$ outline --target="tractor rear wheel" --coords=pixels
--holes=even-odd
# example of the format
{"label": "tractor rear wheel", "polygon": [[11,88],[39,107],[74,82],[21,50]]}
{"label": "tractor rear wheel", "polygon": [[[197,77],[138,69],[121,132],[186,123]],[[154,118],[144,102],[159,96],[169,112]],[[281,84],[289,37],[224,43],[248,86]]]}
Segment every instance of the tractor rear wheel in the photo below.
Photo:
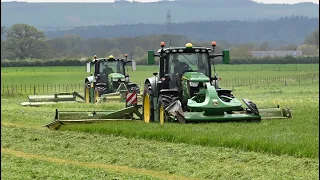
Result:
{"label": "tractor rear wheel", "polygon": [[153,97],[153,93],[151,87],[151,85],[147,83],[148,84],[145,84],[143,96],[143,107],[142,109],[143,119],[145,123],[149,123],[154,121],[154,112]]}
{"label": "tractor rear wheel", "polygon": [[168,119],[167,112],[165,110],[171,103],[178,99],[179,98],[173,95],[160,95],[158,101],[158,119],[160,124],[163,124],[168,121]]}

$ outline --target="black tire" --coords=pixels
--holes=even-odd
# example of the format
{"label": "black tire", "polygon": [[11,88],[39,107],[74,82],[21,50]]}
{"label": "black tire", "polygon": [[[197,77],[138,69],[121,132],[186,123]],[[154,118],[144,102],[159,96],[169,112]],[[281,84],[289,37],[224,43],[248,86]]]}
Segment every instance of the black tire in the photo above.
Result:
{"label": "black tire", "polygon": [[129,92],[135,92],[136,94],[140,94],[140,87],[139,89],[138,85],[133,85],[128,87]]}
{"label": "black tire", "polygon": [[99,97],[103,94],[107,93],[107,85],[104,83],[97,83],[95,89],[95,90],[99,92]]}
{"label": "black tire", "polygon": [[165,110],[164,115],[164,121],[162,122],[162,120],[160,118],[160,108],[163,107],[165,109],[173,102],[179,99],[177,96],[171,95],[160,95],[158,101],[158,106],[157,110],[158,114],[157,120],[158,118],[159,123],[161,123],[161,124],[165,122],[168,122],[167,116],[167,112]]}
{"label": "black tire", "polygon": [[[147,123],[152,122],[154,122],[154,111],[153,96],[153,92],[150,84],[148,83],[146,83],[144,87],[143,100],[142,99],[143,104],[142,107],[142,111],[143,121]],[[149,117],[145,112],[145,99],[147,95],[149,98],[149,102],[150,108]],[[146,119],[145,115],[148,116],[149,120],[147,119]],[[146,109],[148,107],[147,105]]]}

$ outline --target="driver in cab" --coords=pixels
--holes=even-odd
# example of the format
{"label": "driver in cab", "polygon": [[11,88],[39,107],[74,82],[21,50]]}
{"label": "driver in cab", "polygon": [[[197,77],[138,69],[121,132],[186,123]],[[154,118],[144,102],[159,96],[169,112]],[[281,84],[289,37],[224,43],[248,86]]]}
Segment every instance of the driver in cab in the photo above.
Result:
{"label": "driver in cab", "polygon": [[173,74],[177,76],[181,76],[184,72],[188,70],[189,67],[188,64],[184,63],[185,62],[180,62],[178,59],[178,54],[174,54],[173,56],[173,60],[172,61],[174,65],[174,70]]}
{"label": "driver in cab", "polygon": [[113,73],[112,67],[111,69],[106,63],[104,70],[103,68],[103,73],[107,74],[105,75],[107,76],[111,73]]}
{"label": "driver in cab", "polygon": [[171,82],[172,86],[175,86],[177,83],[178,78],[186,71],[190,68],[189,67],[188,64],[184,63],[185,62],[180,62],[178,59],[178,54],[174,54],[173,57],[172,63],[174,64],[174,69],[172,75],[172,80]]}

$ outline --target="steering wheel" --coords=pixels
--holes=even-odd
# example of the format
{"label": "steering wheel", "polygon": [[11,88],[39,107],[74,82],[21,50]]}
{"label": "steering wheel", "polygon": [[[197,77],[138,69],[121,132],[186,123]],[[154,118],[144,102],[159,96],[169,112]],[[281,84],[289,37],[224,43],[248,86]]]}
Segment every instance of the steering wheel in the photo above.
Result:
{"label": "steering wheel", "polygon": [[186,72],[194,72],[194,70],[192,70],[190,66],[187,64],[185,63],[183,64],[184,68],[183,66],[184,69],[181,74],[181,75],[185,73]]}

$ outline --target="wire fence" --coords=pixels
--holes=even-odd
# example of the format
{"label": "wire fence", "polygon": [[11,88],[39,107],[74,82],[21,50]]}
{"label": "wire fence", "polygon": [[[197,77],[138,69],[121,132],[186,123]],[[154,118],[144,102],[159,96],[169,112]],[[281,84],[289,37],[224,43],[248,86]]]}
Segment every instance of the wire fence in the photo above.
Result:
{"label": "wire fence", "polygon": [[[250,89],[255,87],[252,85],[260,85],[277,84],[286,86],[293,85],[317,84],[319,84],[319,73],[309,73],[309,74],[289,76],[265,77],[247,77],[239,78],[223,79],[219,81],[219,87],[230,88],[244,86],[250,86]],[[74,92],[72,91],[80,92],[84,92],[84,83],[71,83],[69,84],[27,84],[5,85],[1,85],[1,96],[8,96],[18,94],[34,94],[32,95],[64,92]],[[138,82],[140,89],[143,89],[144,82]]]}

